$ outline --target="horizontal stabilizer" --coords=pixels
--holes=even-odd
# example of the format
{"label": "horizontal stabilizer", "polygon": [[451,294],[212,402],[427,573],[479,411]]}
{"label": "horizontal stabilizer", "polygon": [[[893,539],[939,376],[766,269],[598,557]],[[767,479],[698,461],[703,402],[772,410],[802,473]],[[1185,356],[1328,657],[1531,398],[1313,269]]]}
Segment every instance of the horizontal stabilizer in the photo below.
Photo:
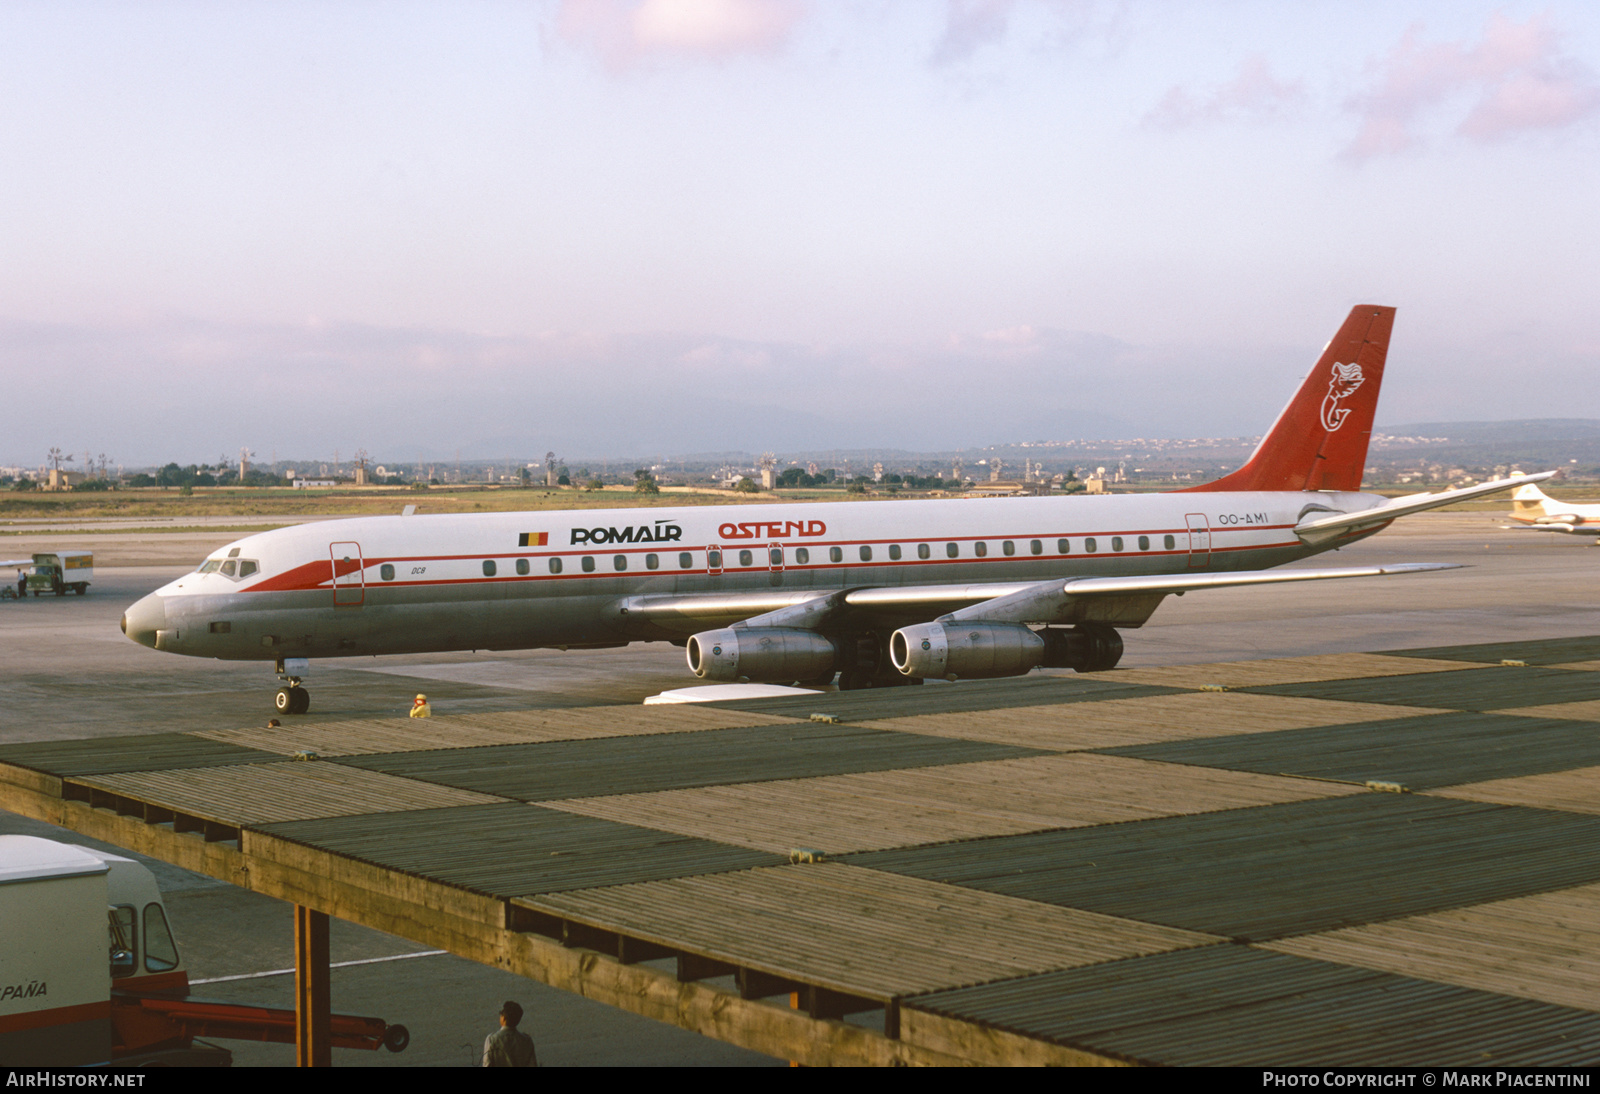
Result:
{"label": "horizontal stabilizer", "polygon": [[1294,528],[1295,535],[1308,544],[1318,544],[1340,536],[1377,528],[1399,517],[1494,493],[1531,482],[1542,481],[1557,474],[1553,471],[1530,476],[1498,480],[1440,493],[1426,493],[1393,499],[1384,505],[1352,513],[1332,514],[1304,520]]}

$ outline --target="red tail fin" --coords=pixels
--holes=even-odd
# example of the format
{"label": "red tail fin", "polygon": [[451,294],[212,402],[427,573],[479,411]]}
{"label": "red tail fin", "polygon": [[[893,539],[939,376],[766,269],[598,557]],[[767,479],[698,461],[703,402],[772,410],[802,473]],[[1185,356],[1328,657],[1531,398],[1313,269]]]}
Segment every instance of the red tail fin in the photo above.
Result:
{"label": "red tail fin", "polygon": [[1282,414],[1243,467],[1219,480],[1185,491],[1280,491],[1359,490],[1395,312],[1394,308],[1362,305],[1352,311]]}

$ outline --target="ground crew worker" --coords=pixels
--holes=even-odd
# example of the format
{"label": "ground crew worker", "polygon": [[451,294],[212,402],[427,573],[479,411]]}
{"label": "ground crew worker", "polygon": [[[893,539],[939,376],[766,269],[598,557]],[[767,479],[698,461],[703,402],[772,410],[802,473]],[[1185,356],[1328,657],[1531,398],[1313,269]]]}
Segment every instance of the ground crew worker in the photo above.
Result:
{"label": "ground crew worker", "polygon": [[517,1028],[523,1017],[523,1009],[515,1001],[506,1001],[499,1014],[500,1028],[486,1038],[484,1046],[482,1065],[486,1067],[537,1067],[534,1041]]}
{"label": "ground crew worker", "polygon": [[431,708],[424,694],[418,694],[415,698],[413,706],[409,712],[409,716],[415,718],[424,718],[431,717]]}

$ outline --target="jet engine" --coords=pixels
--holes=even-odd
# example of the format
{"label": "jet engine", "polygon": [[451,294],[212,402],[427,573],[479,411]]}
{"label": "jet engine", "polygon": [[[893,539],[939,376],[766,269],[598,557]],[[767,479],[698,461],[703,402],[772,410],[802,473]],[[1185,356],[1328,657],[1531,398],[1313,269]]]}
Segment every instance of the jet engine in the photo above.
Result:
{"label": "jet engine", "polygon": [[952,622],[948,624],[937,622],[911,626],[895,631],[890,640],[890,656],[895,667],[904,675],[923,678],[938,678],[950,675],[969,678],[1005,677],[1025,674],[1044,662],[1045,643],[1033,630],[1020,624]]}
{"label": "jet engine", "polygon": [[1048,628],[1038,631],[1019,624],[950,621],[946,623],[936,622],[903,628],[893,633],[889,645],[891,660],[897,670],[906,676],[922,678],[958,677],[989,678],[1022,675],[1037,667],[1071,668],[1080,672],[1101,671],[1114,667],[1124,650],[1121,638],[1113,628],[1092,624],[1071,628]]}
{"label": "jet engine", "polygon": [[839,653],[834,642],[820,633],[792,628],[731,628],[697,633],[687,641],[687,659],[691,672],[703,679],[722,681],[788,682],[799,680],[815,680],[832,673],[838,665]]}

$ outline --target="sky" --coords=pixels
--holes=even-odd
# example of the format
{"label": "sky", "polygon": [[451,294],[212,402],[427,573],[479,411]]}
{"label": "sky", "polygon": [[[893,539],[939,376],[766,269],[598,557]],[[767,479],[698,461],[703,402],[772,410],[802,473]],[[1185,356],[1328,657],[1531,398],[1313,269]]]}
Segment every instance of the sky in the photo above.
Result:
{"label": "sky", "polygon": [[363,448],[381,460],[882,447],[928,450],[1075,437],[1235,436],[1262,433],[1353,304],[1399,308],[1378,423],[1600,416],[1600,7],[1579,3],[1122,3],[1067,0],[555,0],[509,3],[8,1],[0,13],[0,374],[12,404],[0,430],[0,464],[39,466],[51,446],[132,466],[233,456],[326,458]]}

